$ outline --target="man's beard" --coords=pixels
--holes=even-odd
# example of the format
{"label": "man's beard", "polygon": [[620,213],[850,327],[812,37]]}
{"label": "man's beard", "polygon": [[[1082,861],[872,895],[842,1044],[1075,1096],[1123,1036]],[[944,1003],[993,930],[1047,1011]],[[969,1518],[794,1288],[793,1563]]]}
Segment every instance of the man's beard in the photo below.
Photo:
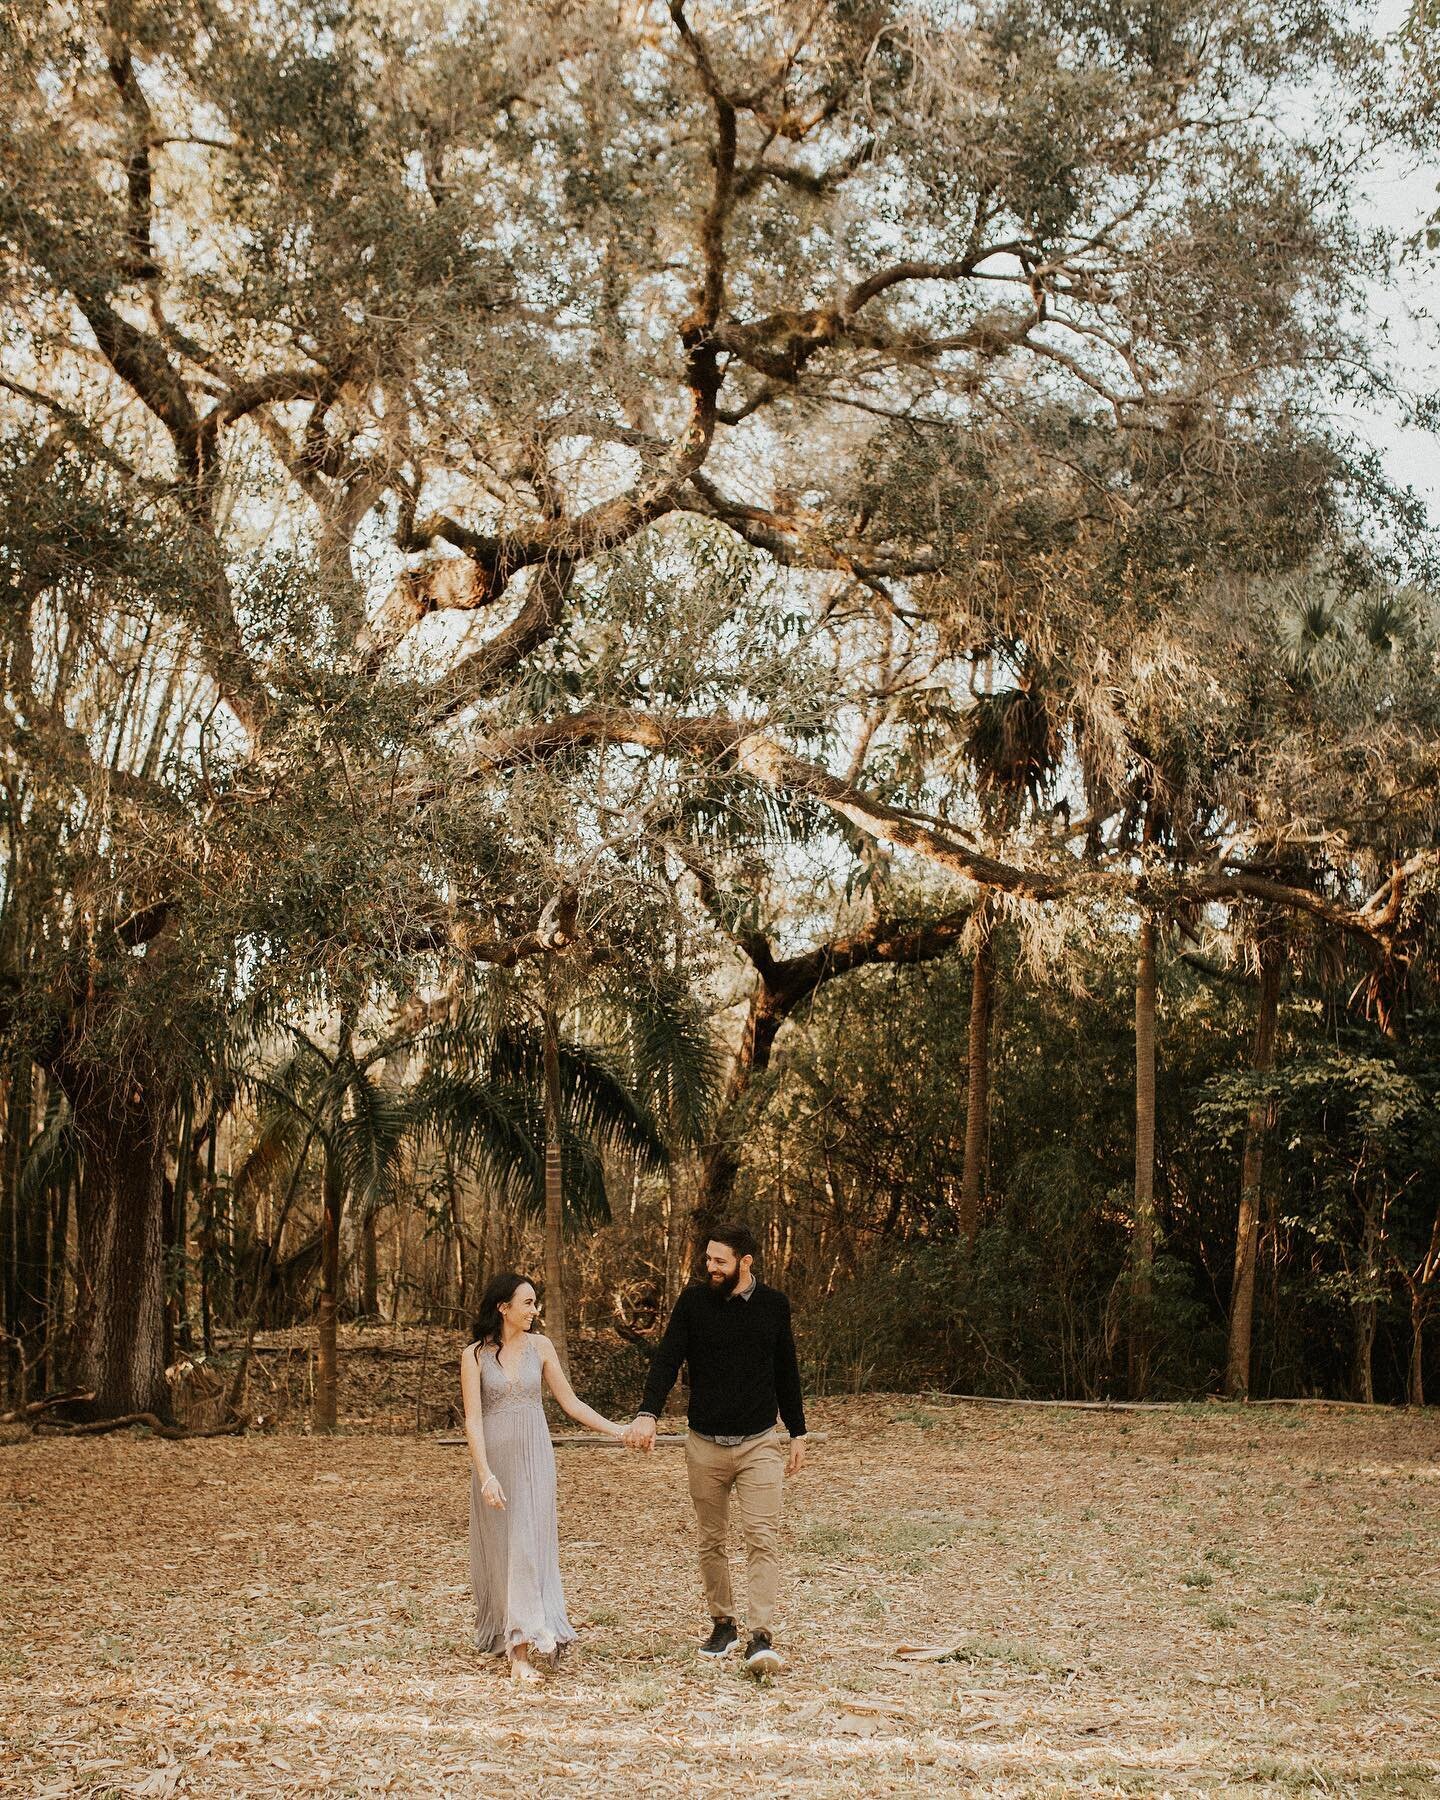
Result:
{"label": "man's beard", "polygon": [[717,1274],[708,1275],[708,1285],[711,1292],[716,1298],[726,1299],[737,1289],[739,1278],[739,1267],[729,1275]]}

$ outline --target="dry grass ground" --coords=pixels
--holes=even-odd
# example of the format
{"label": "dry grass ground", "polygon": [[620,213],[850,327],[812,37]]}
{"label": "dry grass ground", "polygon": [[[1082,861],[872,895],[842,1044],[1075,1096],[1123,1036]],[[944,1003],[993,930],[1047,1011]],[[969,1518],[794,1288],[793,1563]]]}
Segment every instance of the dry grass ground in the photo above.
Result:
{"label": "dry grass ground", "polygon": [[[733,1666],[700,1666],[691,1650],[701,1624],[680,1452],[561,1451],[562,1557],[581,1643],[572,1663],[538,1693],[519,1692],[467,1648],[464,1451],[410,1436],[278,1436],[196,1442],[24,1439],[0,1447],[5,1632],[0,1642],[0,1792],[9,1795],[471,1795],[523,1785],[548,1795],[1165,1794],[1212,1792],[1397,1795],[1440,1792],[1440,1418],[1389,1413],[1204,1410],[1099,1414],[877,1400],[819,1403],[814,1421],[832,1434],[790,1491],[784,1675],[760,1689]],[[952,1651],[946,1661],[903,1661],[903,1645]]]}

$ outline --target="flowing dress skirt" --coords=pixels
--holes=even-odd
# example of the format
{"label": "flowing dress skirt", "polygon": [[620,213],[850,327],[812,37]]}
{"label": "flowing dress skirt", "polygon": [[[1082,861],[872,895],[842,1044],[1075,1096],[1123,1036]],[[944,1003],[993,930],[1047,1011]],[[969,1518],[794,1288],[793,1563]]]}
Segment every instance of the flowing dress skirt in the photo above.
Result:
{"label": "flowing dress skirt", "polygon": [[552,1655],[574,1641],[575,1633],[567,1617],[559,1566],[555,1457],[541,1398],[541,1365],[538,1351],[526,1341],[517,1375],[507,1376],[492,1345],[479,1350],[487,1461],[502,1486],[507,1505],[501,1512],[481,1500],[479,1479],[471,1470],[469,1534],[471,1582],[475,1605],[474,1643],[481,1652],[507,1653],[523,1642],[540,1655]]}

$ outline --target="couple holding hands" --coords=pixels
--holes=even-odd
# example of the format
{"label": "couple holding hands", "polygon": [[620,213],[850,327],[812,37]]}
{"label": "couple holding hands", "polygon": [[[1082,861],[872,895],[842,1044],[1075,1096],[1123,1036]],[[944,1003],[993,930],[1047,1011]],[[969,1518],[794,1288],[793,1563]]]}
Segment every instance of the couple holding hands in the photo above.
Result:
{"label": "couple holding hands", "polygon": [[[533,1283],[517,1273],[498,1276],[485,1291],[473,1342],[461,1355],[461,1381],[472,1468],[469,1537],[476,1648],[507,1656],[513,1679],[541,1680],[536,1658],[555,1658],[576,1636],[566,1614],[559,1564],[555,1459],[541,1397],[545,1386],[575,1422],[646,1453],[654,1446],[657,1422],[683,1363],[688,1365],[689,1401],[686,1455],[689,1488],[698,1527],[700,1572],[713,1627],[699,1654],[721,1659],[741,1642],[731,1590],[727,1537],[732,1493],[746,1544],[749,1639],[744,1661],[755,1674],[773,1674],[783,1663],[772,1642],[784,1476],[802,1468],[806,1452],[803,1401],[788,1300],[754,1276],[755,1239],[744,1226],[719,1226],[710,1234],[705,1257],[706,1278],[680,1294],[652,1360],[640,1410],[628,1426],[614,1423],[577,1399],[547,1338],[532,1329],[539,1308]],[[788,1455],[776,1432],[777,1413],[791,1434]]]}

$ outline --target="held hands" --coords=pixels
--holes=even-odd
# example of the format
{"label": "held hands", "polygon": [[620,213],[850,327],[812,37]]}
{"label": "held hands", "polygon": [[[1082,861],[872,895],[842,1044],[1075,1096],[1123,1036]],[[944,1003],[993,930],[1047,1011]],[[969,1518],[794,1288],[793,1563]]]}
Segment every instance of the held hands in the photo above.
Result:
{"label": "held hands", "polygon": [[637,1417],[621,1433],[621,1441],[627,1448],[638,1450],[648,1453],[653,1450],[656,1434],[656,1421],[648,1416]]}
{"label": "held hands", "polygon": [[497,1477],[492,1473],[481,1483],[480,1494],[485,1504],[497,1510],[505,1510],[506,1502],[502,1487]]}

